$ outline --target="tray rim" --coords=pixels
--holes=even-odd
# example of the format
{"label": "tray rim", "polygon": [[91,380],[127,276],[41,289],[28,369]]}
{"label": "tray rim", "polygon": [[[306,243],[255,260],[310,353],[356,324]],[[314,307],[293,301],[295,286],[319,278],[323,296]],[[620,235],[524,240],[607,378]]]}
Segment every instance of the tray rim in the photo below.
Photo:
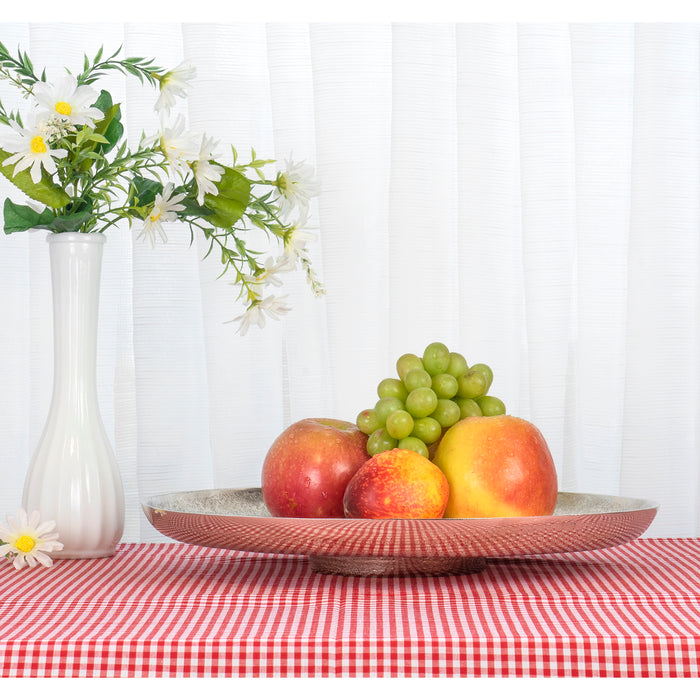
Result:
{"label": "tray rim", "polygon": [[[474,573],[482,570],[488,560],[600,550],[630,542],[644,534],[655,518],[660,504],[647,499],[574,492],[558,492],[557,503],[565,496],[583,499],[582,510],[549,515],[480,518],[384,519],[275,517],[269,514],[259,487],[171,492],[150,497],[142,503],[143,512],[152,526],[163,535],[176,541],[212,548],[307,557],[312,572],[359,576],[440,575]],[[197,498],[225,499],[227,494],[234,497],[243,495],[243,501],[215,505],[213,510],[200,503],[198,508],[191,507]],[[417,547],[410,544],[419,532]],[[610,522],[623,524],[609,529]],[[359,536],[365,544],[358,547]],[[263,537],[260,529],[269,529]]]}
{"label": "tray rim", "polygon": [[[148,497],[140,503],[143,509],[187,515],[198,515],[228,518],[272,519],[276,521],[334,523],[351,520],[358,521],[377,522],[370,519],[354,518],[297,518],[293,517],[239,513],[213,513],[209,511],[190,509],[186,510],[159,505],[157,501],[169,498],[246,492],[259,494],[262,502],[262,491],[260,487],[234,487],[230,488],[216,488],[166,492]],[[487,518],[438,518],[410,519],[388,518],[382,520],[397,522],[409,521],[452,522],[492,522],[498,520],[514,521],[520,519],[529,521],[555,518],[559,519],[592,515],[610,515],[651,510],[657,511],[661,508],[659,503],[649,499],[588,492],[559,491],[557,497],[565,496],[615,499],[629,503],[631,507],[589,512],[567,513],[536,516],[498,516]]]}

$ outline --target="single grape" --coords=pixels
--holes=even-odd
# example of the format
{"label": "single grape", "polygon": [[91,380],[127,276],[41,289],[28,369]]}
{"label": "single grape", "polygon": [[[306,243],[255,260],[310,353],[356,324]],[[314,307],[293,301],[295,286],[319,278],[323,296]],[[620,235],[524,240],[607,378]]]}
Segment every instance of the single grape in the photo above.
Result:
{"label": "single grape", "polygon": [[429,451],[426,445],[418,438],[409,436],[400,440],[398,443],[398,448],[414,451],[420,454],[427,459],[429,456]]}
{"label": "single grape", "polygon": [[425,387],[420,387],[410,392],[406,400],[405,407],[408,412],[415,418],[419,418],[428,416],[436,409],[438,400],[435,393],[431,388]]}
{"label": "single grape", "polygon": [[383,398],[380,398],[376,403],[374,408],[377,419],[381,426],[384,426],[389,415],[394,411],[404,408],[404,402],[395,397],[387,397]]}
{"label": "single grape", "polygon": [[414,369],[407,373],[403,381],[405,388],[409,393],[417,388],[424,387],[431,387],[432,381],[431,375],[423,369]]}
{"label": "single grape", "polygon": [[456,352],[449,352],[449,363],[446,372],[457,378],[461,377],[469,368],[468,364],[464,356]]}
{"label": "single grape", "polygon": [[487,365],[483,363],[477,363],[470,368],[473,370],[477,370],[483,372],[485,376],[486,380],[486,386],[483,393],[487,393],[493,381],[493,377],[494,377],[492,369]]}
{"label": "single grape", "polygon": [[458,379],[458,396],[462,398],[475,398],[481,396],[485,393],[486,381],[486,377],[482,371],[470,369]]}
{"label": "single grape", "polygon": [[369,435],[382,426],[378,419],[374,409],[365,409],[359,413],[356,420],[356,424],[360,431],[368,435]]}
{"label": "single grape", "polygon": [[438,421],[433,417],[427,416],[428,417],[418,418],[414,420],[414,427],[411,435],[419,439],[427,445],[432,444],[440,438],[442,431],[442,427]]}
{"label": "single grape", "polygon": [[377,393],[380,398],[397,398],[404,401],[408,394],[408,392],[402,381],[396,378],[384,378],[379,384],[377,388]]}
{"label": "single grape", "polygon": [[506,412],[506,408],[504,402],[495,396],[484,395],[475,399],[484,416],[489,416],[504,415]]}
{"label": "single grape", "polygon": [[401,356],[400,356],[396,363],[397,372],[402,381],[409,371],[415,369],[423,369],[423,364],[421,359],[416,355],[412,353],[407,353]]}
{"label": "single grape", "polygon": [[463,419],[469,417],[483,415],[479,406],[474,399],[455,397],[455,403],[460,407],[460,418]]}
{"label": "single grape", "polygon": [[432,342],[425,349],[422,360],[425,369],[431,376],[446,372],[450,359],[450,352],[445,344],[438,342]]}
{"label": "single grape", "polygon": [[444,399],[450,399],[456,395],[459,387],[457,378],[448,373],[442,373],[432,377],[431,387],[438,397]]}
{"label": "single grape", "polygon": [[438,399],[437,406],[435,410],[429,416],[433,418],[444,428],[447,428],[453,425],[460,420],[460,408],[455,402],[449,399]]}
{"label": "single grape", "polygon": [[368,437],[366,450],[372,456],[385,451],[393,449],[398,445],[398,441],[390,436],[384,428],[379,428]]}
{"label": "single grape", "polygon": [[408,437],[412,433],[414,426],[414,421],[412,416],[404,409],[399,409],[391,413],[386,420],[386,429],[390,436],[398,440]]}

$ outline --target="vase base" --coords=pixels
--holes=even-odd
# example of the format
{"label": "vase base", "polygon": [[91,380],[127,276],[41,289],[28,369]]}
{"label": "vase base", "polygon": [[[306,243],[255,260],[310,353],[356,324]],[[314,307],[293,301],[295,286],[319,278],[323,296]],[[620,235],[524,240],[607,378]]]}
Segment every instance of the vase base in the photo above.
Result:
{"label": "vase base", "polygon": [[92,550],[72,551],[74,550],[53,552],[51,554],[52,559],[58,560],[79,559],[88,559],[107,558],[113,556],[117,551],[113,548],[109,549],[103,550]]}

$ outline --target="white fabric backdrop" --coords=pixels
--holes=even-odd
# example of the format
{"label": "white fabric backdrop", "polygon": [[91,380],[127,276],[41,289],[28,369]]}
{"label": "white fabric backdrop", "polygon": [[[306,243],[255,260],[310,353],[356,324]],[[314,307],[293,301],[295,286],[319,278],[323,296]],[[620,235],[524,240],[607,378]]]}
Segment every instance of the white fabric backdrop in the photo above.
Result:
{"label": "white fabric backdrop", "polygon": [[[152,57],[168,68],[186,59],[197,65],[198,79],[185,108],[191,128],[267,157],[307,159],[315,164],[324,189],[312,208],[318,236],[310,251],[329,293],[322,301],[313,298],[300,273],[287,281],[294,312],[241,338],[227,321],[240,313],[234,288],[220,279],[217,260],[202,261],[203,245],[189,246],[189,232],[171,224],[168,243],[152,250],[125,228],[110,233],[103,268],[98,369],[101,408],[122,469],[127,499],[126,541],[160,540],[139,510],[142,499],[164,491],[259,485],[261,463],[271,442],[290,422],[313,415],[351,419],[374,402],[377,382],[393,373],[396,357],[436,339],[495,370],[493,392],[506,402],[509,412],[531,420],[541,428],[556,460],[561,489],[656,499],[662,506],[648,536],[700,536],[700,379],[698,375],[700,316],[700,27],[689,24],[163,24],[1,24],[0,39],[11,51],[19,44],[54,78],[68,64],[80,68],[83,54],[124,45],[125,54]],[[49,406],[52,370],[50,278],[43,232],[0,236],[0,518],[19,505],[24,474]],[[152,93],[134,81],[112,77],[111,90],[122,103],[129,136],[156,129]],[[16,194],[8,183],[0,182],[0,195]],[[12,104],[6,83],[0,83],[1,98]]]}

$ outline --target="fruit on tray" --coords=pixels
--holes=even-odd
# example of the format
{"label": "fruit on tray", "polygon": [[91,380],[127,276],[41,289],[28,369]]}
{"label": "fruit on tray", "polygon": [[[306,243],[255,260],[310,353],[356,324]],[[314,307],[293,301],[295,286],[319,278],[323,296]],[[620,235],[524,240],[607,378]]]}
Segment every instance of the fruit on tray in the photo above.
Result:
{"label": "fruit on tray", "polygon": [[366,461],[353,476],[346,489],[344,499],[345,516],[351,518],[392,519],[442,518],[448,500],[449,490],[447,478],[433,463],[415,451],[396,448],[376,455]]}
{"label": "fruit on tray", "polygon": [[431,458],[444,431],[465,417],[501,415],[507,411],[502,400],[487,393],[493,381],[493,372],[488,365],[481,363],[470,366],[462,354],[450,351],[444,343],[432,342],[426,346],[422,356],[410,353],[400,356],[396,363],[397,377],[382,378],[377,387],[378,399],[374,406],[363,410],[356,417],[356,426],[368,436],[367,451],[372,456],[396,448],[411,450],[427,458]]}
{"label": "fruit on tray", "polygon": [[287,428],[270,447],[262,468],[262,497],[272,516],[314,518],[477,518],[552,515],[557,501],[557,474],[549,448],[537,427],[524,419],[508,415],[503,401],[489,392],[494,378],[492,369],[482,362],[469,366],[464,356],[440,342],[431,342],[420,355],[409,353],[401,354],[396,363],[397,376],[382,378],[377,387],[377,402],[357,415],[355,423],[331,418],[301,420]]}
{"label": "fruit on tray", "polygon": [[446,518],[476,518],[550,515],[554,512],[557,496],[557,475],[551,454],[545,439],[537,427],[524,419],[508,415],[471,417],[459,421],[444,434],[432,459],[446,476],[450,489],[450,494],[444,514]]}
{"label": "fruit on tray", "polygon": [[367,437],[352,422],[334,419],[310,418],[296,422],[283,431],[270,447],[262,467],[262,497],[272,516],[330,518],[344,517],[343,500],[346,487],[353,475],[370,457],[366,450]]}

